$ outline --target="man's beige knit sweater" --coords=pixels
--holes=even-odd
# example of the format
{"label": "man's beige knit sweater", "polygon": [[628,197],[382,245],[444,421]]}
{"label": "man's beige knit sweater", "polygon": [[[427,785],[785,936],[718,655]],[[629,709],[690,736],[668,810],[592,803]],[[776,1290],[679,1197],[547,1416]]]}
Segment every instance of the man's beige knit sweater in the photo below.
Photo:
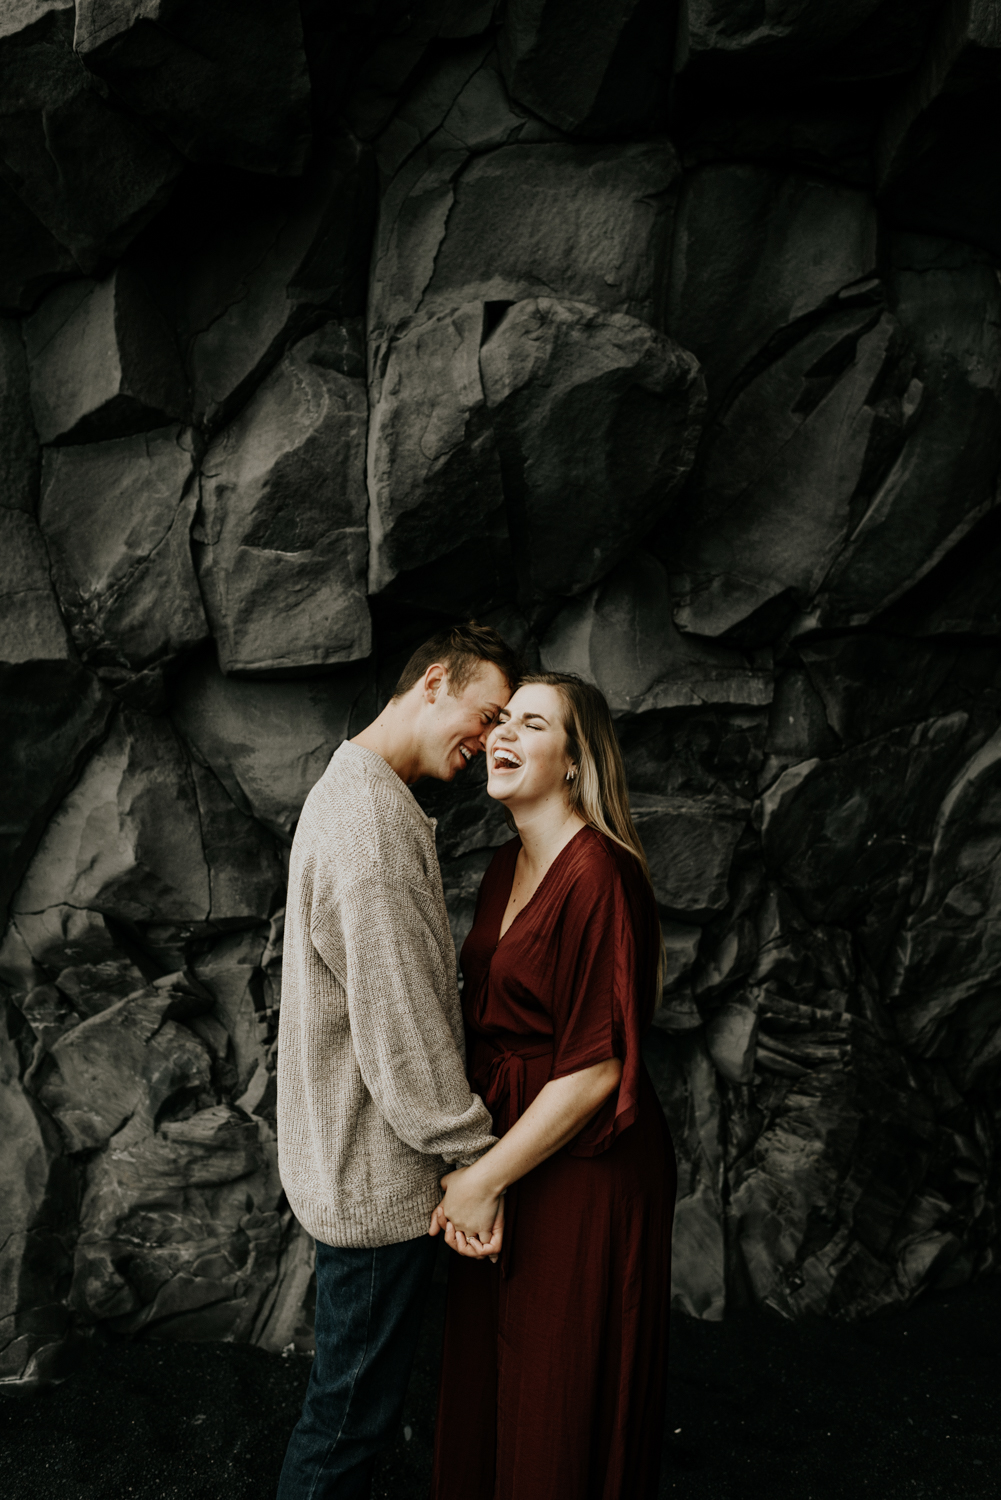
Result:
{"label": "man's beige knit sweater", "polygon": [[292,848],[286,918],[278,1059],[278,1147],[281,1179],[294,1214],[315,1239],[335,1247],[371,1247],[415,1238],[426,1232],[432,1209],[440,1199],[439,1179],[449,1166],[469,1164],[494,1143],[490,1115],[467,1084],[455,957],[434,841],[435,822],[425,815],[409,789],[378,754],[345,741],[306,800]]}

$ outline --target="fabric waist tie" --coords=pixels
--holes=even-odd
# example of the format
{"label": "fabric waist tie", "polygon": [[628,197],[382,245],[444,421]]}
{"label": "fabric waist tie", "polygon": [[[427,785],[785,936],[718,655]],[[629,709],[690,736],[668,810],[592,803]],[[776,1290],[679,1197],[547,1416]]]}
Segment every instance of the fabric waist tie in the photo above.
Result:
{"label": "fabric waist tie", "polygon": [[[478,1069],[473,1086],[482,1085],[482,1097],[492,1116],[495,1134],[503,1136],[522,1115],[526,1106],[527,1080],[527,1062],[553,1055],[551,1040],[520,1051],[497,1050],[486,1069]],[[505,1195],[504,1220],[504,1235],[499,1265],[501,1276],[508,1280],[513,1273],[513,1243],[518,1184],[513,1184]]]}
{"label": "fabric waist tie", "polygon": [[518,1051],[500,1050],[495,1053],[482,1077],[484,1101],[493,1119],[495,1133],[501,1135],[507,1132],[524,1111],[527,1082],[526,1062],[553,1055],[552,1042],[547,1042],[532,1048]]}

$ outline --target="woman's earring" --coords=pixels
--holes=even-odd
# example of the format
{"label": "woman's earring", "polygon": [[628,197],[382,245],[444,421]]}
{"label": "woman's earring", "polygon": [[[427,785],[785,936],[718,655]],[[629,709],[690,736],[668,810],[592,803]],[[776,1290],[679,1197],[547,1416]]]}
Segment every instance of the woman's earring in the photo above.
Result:
{"label": "woman's earring", "polygon": [[577,772],[575,768],[571,768],[567,773],[565,778],[567,782],[571,782],[575,779]]}

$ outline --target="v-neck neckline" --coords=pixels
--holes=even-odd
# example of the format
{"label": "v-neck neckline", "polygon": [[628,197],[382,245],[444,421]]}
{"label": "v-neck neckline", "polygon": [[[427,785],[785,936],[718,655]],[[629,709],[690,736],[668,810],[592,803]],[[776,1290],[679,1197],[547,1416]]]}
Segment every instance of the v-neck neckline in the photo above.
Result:
{"label": "v-neck neckline", "polygon": [[520,840],[518,854],[516,854],[512,876],[498,926],[498,935],[494,945],[494,953],[498,949],[501,943],[508,935],[516,923],[530,908],[548,881],[550,876],[565,854],[580,835],[588,829],[591,825],[585,824],[575,832],[555,857],[543,875],[528,901],[512,918],[507,927],[501,932],[501,926],[513,886],[517,863],[517,859],[522,847]]}

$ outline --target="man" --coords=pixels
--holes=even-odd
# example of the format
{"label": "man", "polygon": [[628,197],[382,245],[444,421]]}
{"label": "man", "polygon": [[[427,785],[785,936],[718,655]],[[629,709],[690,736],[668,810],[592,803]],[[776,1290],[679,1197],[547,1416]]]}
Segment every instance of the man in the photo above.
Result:
{"label": "man", "polygon": [[426,817],[409,788],[424,775],[449,781],[474,758],[517,682],[517,661],[495,630],[469,623],[436,635],[411,657],[386,708],[360,735],[341,745],[304,805],[291,853],[286,921],[278,1067],[278,1144],[281,1179],[295,1215],[316,1240],[316,1353],[301,1418],[290,1439],[279,1487],[279,1500],[352,1500],[369,1495],[375,1457],[399,1423],[437,1243],[427,1232],[443,1171],[473,1162],[494,1143],[490,1114],[467,1085],[455,959],[434,841],[434,820]]}

